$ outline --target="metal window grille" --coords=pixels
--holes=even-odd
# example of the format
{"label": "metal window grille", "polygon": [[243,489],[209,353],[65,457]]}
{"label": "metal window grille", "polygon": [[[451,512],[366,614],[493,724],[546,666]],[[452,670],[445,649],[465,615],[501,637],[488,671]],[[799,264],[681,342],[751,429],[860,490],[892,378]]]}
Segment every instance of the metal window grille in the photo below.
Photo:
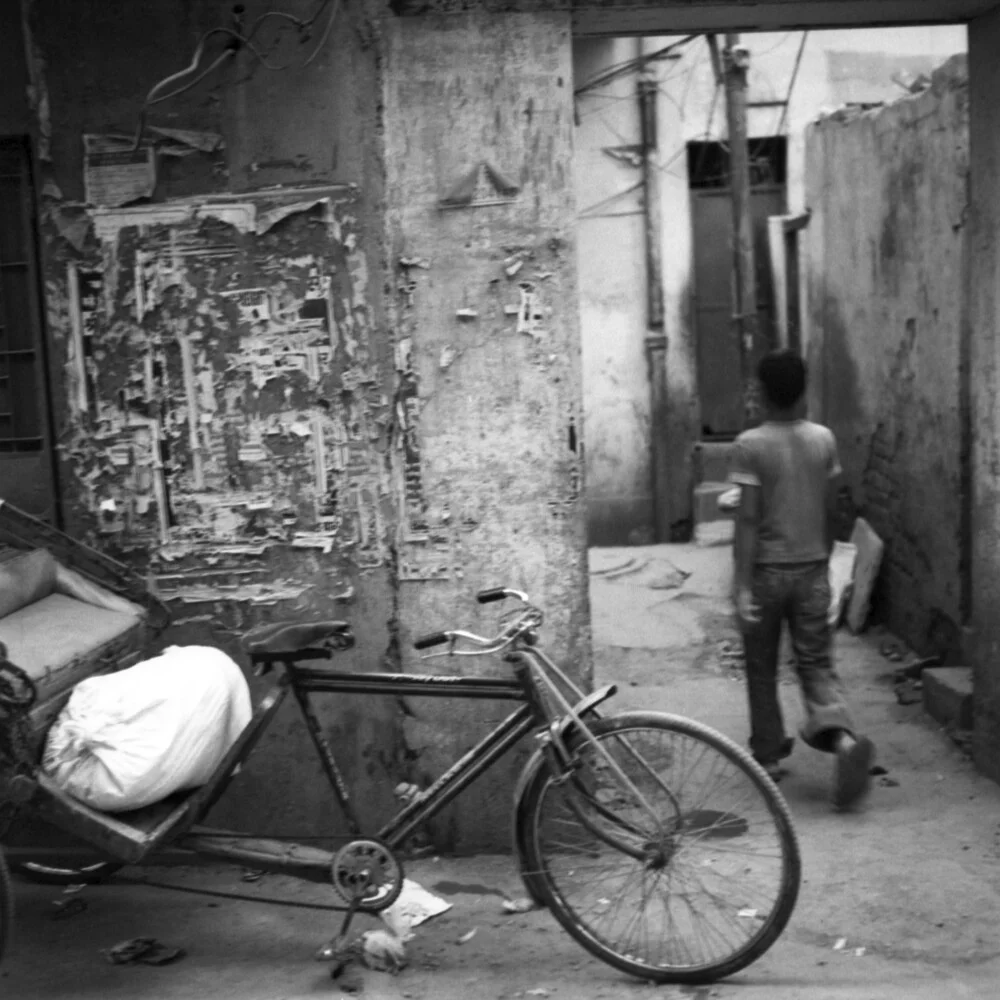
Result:
{"label": "metal window grille", "polygon": [[28,148],[24,139],[1,137],[0,142],[0,452],[40,451],[43,446],[43,393],[38,346],[39,312],[31,222],[32,188]]}

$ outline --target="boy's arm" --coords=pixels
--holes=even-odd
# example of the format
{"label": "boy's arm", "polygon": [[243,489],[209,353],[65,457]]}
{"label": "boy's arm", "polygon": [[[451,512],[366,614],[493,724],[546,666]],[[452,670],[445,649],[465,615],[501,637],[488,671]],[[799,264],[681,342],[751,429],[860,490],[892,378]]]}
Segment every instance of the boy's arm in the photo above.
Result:
{"label": "boy's arm", "polygon": [[736,519],[734,545],[735,567],[735,585],[738,604],[751,588],[753,571],[757,550],[761,502],[761,488],[759,484],[742,484],[741,489],[741,500]]}
{"label": "boy's arm", "polygon": [[762,502],[762,492],[759,477],[748,449],[743,442],[737,441],[733,451],[732,468],[729,479],[740,486],[740,500],[736,515],[734,545],[734,593],[738,617],[748,622],[752,619],[752,579],[757,551]]}

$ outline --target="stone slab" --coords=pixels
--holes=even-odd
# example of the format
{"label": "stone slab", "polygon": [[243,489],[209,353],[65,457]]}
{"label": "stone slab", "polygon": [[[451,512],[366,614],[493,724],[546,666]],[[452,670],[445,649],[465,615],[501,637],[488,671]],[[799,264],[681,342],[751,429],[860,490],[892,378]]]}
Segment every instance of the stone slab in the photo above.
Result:
{"label": "stone slab", "polygon": [[857,552],[852,591],[847,610],[846,619],[848,626],[852,632],[857,633],[864,629],[870,610],[871,596],[881,565],[885,545],[868,523],[862,518],[857,518],[850,541],[856,548]]}
{"label": "stone slab", "polygon": [[972,729],[973,719],[973,668],[957,666],[949,667],[925,668],[922,673],[924,709],[930,716],[943,725],[968,730]]}

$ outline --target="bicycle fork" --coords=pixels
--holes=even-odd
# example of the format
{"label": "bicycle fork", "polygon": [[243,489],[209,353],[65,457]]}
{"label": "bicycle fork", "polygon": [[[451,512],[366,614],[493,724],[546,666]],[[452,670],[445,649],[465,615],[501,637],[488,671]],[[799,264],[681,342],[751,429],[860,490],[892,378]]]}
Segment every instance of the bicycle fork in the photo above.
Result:
{"label": "bicycle fork", "polygon": [[[506,658],[515,664],[515,672],[524,685],[534,708],[540,717],[548,718],[548,713],[537,693],[537,683],[539,679],[577,730],[596,751],[599,757],[652,820],[658,838],[663,838],[667,832],[654,808],[592,732],[577,710],[563,695],[547,675],[542,665],[533,661],[537,657],[583,700],[583,693],[562,670],[541,651],[532,649],[510,653]],[[583,787],[576,773],[578,767],[572,760],[561,733],[564,726],[562,718],[550,722],[547,738],[550,751],[555,757],[561,773],[557,783],[572,781],[577,791],[601,817],[616,826],[646,841],[642,831],[608,809]],[[574,796],[567,796],[567,803],[581,824],[599,839],[639,860],[648,860],[649,852],[646,842],[640,848],[611,836],[610,832],[597,826],[583,811]],[[676,813],[680,813],[680,805],[674,794],[643,758],[625,739],[621,741],[629,755],[659,786],[669,799]]]}

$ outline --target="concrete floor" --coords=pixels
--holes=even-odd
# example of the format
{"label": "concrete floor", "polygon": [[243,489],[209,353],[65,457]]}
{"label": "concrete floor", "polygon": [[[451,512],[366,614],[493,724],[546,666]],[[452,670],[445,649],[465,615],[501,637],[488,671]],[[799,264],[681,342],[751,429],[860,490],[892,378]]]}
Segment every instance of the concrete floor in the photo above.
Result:
{"label": "concrete floor", "polygon": [[[842,631],[837,640],[838,663],[850,688],[861,727],[877,740],[880,763],[888,769],[863,812],[837,816],[827,806],[830,759],[799,745],[782,788],[794,815],[803,850],[804,882],[796,910],[784,935],[760,961],[725,983],[691,990],[660,986],[657,997],[739,998],[743,1000],[922,1000],[997,997],[1000,965],[996,918],[1000,905],[1000,788],[983,778],[918,706],[898,706],[891,682],[894,667],[879,654],[880,634],[853,637]],[[239,873],[220,868],[130,870],[110,884],[85,890],[88,910],[63,921],[48,915],[61,890],[19,883],[17,938],[0,975],[0,996],[26,1000],[61,998],[271,1000],[340,995],[340,989],[311,958],[317,944],[334,931],[336,915],[314,909],[329,900],[329,891],[270,875],[255,883],[240,882]],[[598,681],[618,681],[620,707],[638,706],[693,716],[744,742],[747,730],[742,677],[725,652],[734,638],[727,613],[729,550],[663,545],[641,549],[597,550],[592,554],[592,598]],[[420,927],[410,947],[411,964],[400,976],[364,971],[364,994],[372,998],[427,1000],[545,995],[586,1000],[641,994],[649,988],[588,957],[544,911],[509,917],[501,912],[502,893],[521,894],[508,857],[481,857],[455,860],[427,858],[410,866],[407,874],[454,904],[449,912]],[[188,957],[162,968],[107,965],[99,950],[137,934],[185,946]],[[297,906],[272,906],[201,893],[207,891],[286,899]],[[799,718],[797,690],[790,676],[781,687],[790,725]],[[173,885],[173,890],[142,884],[145,879]]]}

